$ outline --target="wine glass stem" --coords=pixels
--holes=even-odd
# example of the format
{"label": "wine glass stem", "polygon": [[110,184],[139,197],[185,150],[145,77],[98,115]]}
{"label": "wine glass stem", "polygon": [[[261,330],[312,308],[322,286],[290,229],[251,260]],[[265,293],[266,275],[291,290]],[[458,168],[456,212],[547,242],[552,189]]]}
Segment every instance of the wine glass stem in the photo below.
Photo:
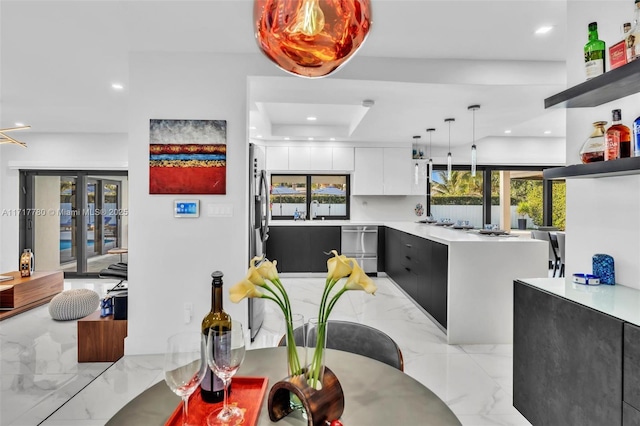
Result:
{"label": "wine glass stem", "polygon": [[183,426],[187,426],[188,414],[188,396],[184,396],[182,397],[183,403],[183,409],[182,422]]}
{"label": "wine glass stem", "polygon": [[223,412],[227,414],[228,408],[228,401],[229,385],[231,380],[230,379],[225,379],[223,380],[224,388]]}

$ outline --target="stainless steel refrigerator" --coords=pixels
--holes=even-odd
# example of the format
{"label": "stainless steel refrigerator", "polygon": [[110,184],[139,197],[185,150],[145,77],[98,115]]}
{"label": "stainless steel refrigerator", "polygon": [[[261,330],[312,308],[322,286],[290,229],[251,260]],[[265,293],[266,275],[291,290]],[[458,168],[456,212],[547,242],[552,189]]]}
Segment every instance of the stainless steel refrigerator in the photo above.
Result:
{"label": "stainless steel refrigerator", "polygon": [[[265,253],[265,244],[268,238],[269,204],[269,187],[265,167],[265,157],[264,148],[250,143],[249,150],[249,207],[249,260],[256,256],[263,256]],[[251,341],[253,341],[259,331],[264,319],[265,312],[263,299],[248,298],[248,303],[249,325]]]}

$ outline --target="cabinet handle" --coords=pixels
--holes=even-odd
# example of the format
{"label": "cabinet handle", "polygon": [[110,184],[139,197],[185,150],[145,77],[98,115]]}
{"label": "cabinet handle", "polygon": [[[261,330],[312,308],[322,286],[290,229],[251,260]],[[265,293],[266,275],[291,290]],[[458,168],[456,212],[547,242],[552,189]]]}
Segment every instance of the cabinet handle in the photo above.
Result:
{"label": "cabinet handle", "polygon": [[410,244],[405,244],[406,247],[411,248],[412,248],[412,245]]}

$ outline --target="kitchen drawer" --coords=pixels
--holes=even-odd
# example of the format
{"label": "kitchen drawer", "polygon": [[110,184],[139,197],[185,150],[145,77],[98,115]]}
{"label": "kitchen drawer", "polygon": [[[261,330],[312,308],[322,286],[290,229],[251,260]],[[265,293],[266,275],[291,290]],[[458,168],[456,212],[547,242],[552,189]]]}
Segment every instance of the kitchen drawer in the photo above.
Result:
{"label": "kitchen drawer", "polygon": [[[636,409],[640,411],[640,327],[625,322],[624,329],[623,362],[623,400]],[[635,424],[640,425],[640,423]]]}
{"label": "kitchen drawer", "polygon": [[342,226],[342,234],[341,253],[352,253],[373,255],[373,256],[377,255],[378,245],[378,226]]}

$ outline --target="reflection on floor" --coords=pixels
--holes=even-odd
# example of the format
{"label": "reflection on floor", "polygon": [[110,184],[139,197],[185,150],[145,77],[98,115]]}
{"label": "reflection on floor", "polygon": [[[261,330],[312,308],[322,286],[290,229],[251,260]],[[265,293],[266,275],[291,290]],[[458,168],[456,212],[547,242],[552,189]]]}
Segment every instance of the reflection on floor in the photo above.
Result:
{"label": "reflection on floor", "polygon": [[[83,426],[102,425],[124,405],[145,389],[163,379],[161,356],[126,356],[102,373],[105,364],[75,364],[75,322],[51,323],[45,306],[1,323],[2,363],[1,425],[24,425]],[[387,278],[375,278],[379,291],[374,297],[361,292],[348,292],[340,299],[330,318],[361,322],[384,331],[397,341],[404,355],[405,372],[428,387],[447,403],[464,425],[530,425],[512,406],[512,345],[482,345],[454,346],[445,344],[445,335]],[[282,278],[296,309],[308,318],[315,315],[324,278]],[[284,324],[274,304],[266,303],[266,321],[251,348],[275,346],[284,331]],[[89,280],[74,280],[74,286],[86,286]]]}

